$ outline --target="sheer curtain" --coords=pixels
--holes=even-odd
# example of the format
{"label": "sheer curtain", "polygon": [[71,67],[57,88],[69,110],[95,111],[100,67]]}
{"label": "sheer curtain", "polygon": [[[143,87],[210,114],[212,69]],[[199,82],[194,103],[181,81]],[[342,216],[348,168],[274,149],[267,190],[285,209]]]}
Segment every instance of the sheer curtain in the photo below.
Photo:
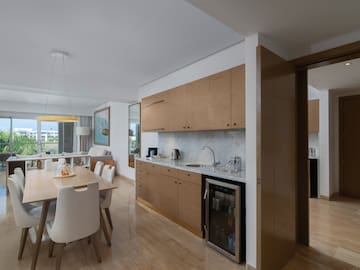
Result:
{"label": "sheer curtain", "polygon": [[[76,123],[75,122],[75,127],[86,127],[90,128],[90,134],[87,136],[81,136],[81,140],[82,148],[83,151],[88,152],[90,148],[92,145],[92,135],[93,133],[91,127],[92,129],[92,117],[90,116],[80,116],[80,122]],[[74,141],[76,142],[74,145],[74,152],[79,151],[80,147],[79,142],[80,144],[80,139],[76,132],[74,134]]]}

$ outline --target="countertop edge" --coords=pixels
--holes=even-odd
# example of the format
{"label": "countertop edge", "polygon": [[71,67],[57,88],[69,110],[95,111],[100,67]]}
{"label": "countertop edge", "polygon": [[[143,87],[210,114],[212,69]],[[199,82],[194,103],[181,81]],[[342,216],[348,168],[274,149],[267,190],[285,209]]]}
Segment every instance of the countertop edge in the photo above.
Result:
{"label": "countertop edge", "polygon": [[212,171],[203,167],[195,168],[197,167],[187,167],[183,165],[177,164],[173,164],[177,162],[175,160],[172,165],[171,161],[163,159],[159,160],[152,160],[145,158],[137,158],[134,160],[137,160],[154,164],[162,166],[166,166],[168,167],[190,172],[197,173],[203,175],[205,175],[217,177],[236,182],[246,183],[245,177],[233,175],[229,174],[230,173],[214,172]]}

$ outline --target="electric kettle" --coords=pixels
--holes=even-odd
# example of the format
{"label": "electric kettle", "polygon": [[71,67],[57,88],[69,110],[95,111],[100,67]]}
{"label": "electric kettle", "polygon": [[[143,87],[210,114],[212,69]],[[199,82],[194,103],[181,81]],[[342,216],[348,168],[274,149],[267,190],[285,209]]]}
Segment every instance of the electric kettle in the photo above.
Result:
{"label": "electric kettle", "polygon": [[181,156],[180,151],[179,149],[174,148],[173,150],[172,148],[171,154],[171,158],[172,160],[176,160],[180,159]]}

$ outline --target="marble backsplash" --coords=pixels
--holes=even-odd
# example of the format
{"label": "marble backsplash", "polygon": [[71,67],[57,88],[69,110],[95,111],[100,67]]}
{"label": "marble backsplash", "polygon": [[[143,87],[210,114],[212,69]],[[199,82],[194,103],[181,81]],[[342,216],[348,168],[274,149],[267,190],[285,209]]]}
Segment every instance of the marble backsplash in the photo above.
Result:
{"label": "marble backsplash", "polygon": [[185,162],[194,162],[199,161],[203,146],[210,146],[215,152],[216,161],[220,161],[222,164],[226,164],[231,157],[240,156],[242,161],[242,169],[245,169],[245,129],[238,130],[218,131],[181,132],[159,133],[158,138],[159,154],[170,157],[172,148],[178,148],[181,152],[182,157],[180,158]]}

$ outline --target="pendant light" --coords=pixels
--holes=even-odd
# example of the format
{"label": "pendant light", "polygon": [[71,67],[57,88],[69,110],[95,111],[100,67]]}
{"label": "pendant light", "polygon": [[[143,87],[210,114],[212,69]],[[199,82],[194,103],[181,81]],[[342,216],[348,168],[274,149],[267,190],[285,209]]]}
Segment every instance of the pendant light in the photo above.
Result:
{"label": "pendant light", "polygon": [[[80,118],[79,116],[69,115],[59,115],[43,114],[45,115],[40,115],[35,118],[40,121],[55,122],[80,122]],[[69,56],[68,52],[55,50],[50,52],[50,54],[53,60],[53,70],[52,83],[55,76],[54,71],[55,65],[57,61],[57,60],[61,60],[62,67],[64,75],[65,75],[65,59]],[[45,111],[47,111],[48,103],[48,97],[46,100],[46,107]],[[69,103],[71,107],[71,99],[69,96]]]}

